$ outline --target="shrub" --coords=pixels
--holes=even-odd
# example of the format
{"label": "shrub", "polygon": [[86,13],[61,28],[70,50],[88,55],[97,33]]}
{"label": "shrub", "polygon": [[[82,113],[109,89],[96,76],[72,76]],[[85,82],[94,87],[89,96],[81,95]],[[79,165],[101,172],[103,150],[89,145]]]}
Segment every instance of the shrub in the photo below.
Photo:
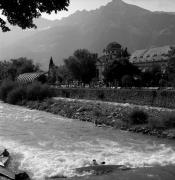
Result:
{"label": "shrub", "polygon": [[122,86],[125,87],[132,87],[133,85],[133,80],[132,76],[128,75],[124,75],[121,80],[122,82]]}
{"label": "shrub", "polygon": [[161,115],[162,116],[158,116],[154,115],[154,116],[149,117],[148,122],[149,127],[155,129],[153,128],[160,129],[164,129],[165,128],[164,125],[163,120],[163,116]]}
{"label": "shrub", "polygon": [[9,94],[7,96],[7,102],[11,104],[17,104],[19,102],[23,101],[26,97],[26,91],[25,87],[17,87],[15,88],[9,92]]}
{"label": "shrub", "polygon": [[133,113],[132,111],[130,115],[129,114],[130,123],[134,125],[140,124],[144,124],[148,122],[148,114],[142,110],[136,109],[134,111],[133,109]]}
{"label": "shrub", "polygon": [[160,115],[155,116],[155,115],[151,118],[149,120],[149,126],[152,128],[166,129],[169,128],[175,128],[175,113],[173,112],[166,112],[168,113],[164,113]]}
{"label": "shrub", "polygon": [[99,91],[97,97],[98,95],[98,99],[103,100],[104,100],[105,97],[104,92]]}
{"label": "shrub", "polygon": [[70,98],[70,92],[69,92],[65,90],[63,90],[62,93],[63,97]]}
{"label": "shrub", "polygon": [[175,128],[175,113],[173,112],[169,113],[166,113],[168,114],[164,115],[163,119],[163,123],[166,129],[167,128]]}
{"label": "shrub", "polygon": [[27,86],[27,93],[26,91],[27,96],[27,100],[42,100],[46,98],[54,96],[54,93],[50,87],[51,86],[45,85],[44,85],[38,82],[35,82]]}
{"label": "shrub", "polygon": [[16,86],[17,88],[17,83],[14,82],[9,80],[4,80],[1,85],[0,88],[0,99],[1,99],[6,102],[7,97],[9,92],[15,88]]}

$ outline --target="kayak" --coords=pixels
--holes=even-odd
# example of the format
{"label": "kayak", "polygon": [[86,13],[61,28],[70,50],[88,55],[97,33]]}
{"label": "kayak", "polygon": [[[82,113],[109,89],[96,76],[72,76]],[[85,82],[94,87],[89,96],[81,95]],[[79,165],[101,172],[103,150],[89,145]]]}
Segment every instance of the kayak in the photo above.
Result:
{"label": "kayak", "polygon": [[0,166],[5,167],[8,162],[10,157],[8,157],[0,156]]}
{"label": "kayak", "polygon": [[123,165],[96,165],[94,166],[90,166],[78,168],[76,168],[76,172],[80,173],[87,172],[93,172],[93,174],[103,174],[110,173],[117,170],[121,170],[121,171],[125,170],[129,170],[132,169]]}

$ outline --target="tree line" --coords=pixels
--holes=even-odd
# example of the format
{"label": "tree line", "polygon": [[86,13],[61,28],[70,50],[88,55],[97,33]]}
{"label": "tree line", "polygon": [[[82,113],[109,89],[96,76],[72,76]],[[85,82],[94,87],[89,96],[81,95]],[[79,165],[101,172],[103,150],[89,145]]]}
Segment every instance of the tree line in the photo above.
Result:
{"label": "tree line", "polygon": [[[105,65],[103,73],[104,79],[103,77],[103,82],[105,86],[110,86],[133,87],[158,87],[175,86],[175,52],[173,49],[169,54],[169,58],[166,69],[162,72],[161,66],[158,64],[146,69],[145,71],[141,71],[136,65],[132,64],[129,60],[130,55],[128,52],[118,58],[113,60]],[[57,71],[58,71],[57,75],[60,83],[69,83],[75,81],[80,82],[84,84],[90,84],[94,83],[98,84],[98,75],[97,68],[96,64],[98,60],[98,55],[91,52],[85,49],[80,49],[75,51],[73,55],[65,59],[63,65],[57,67]]]}
{"label": "tree line", "polygon": [[40,71],[40,67],[39,64],[34,64],[33,60],[32,59],[28,59],[24,57],[23,57],[16,59],[12,59],[8,61],[4,60],[5,61],[0,61],[0,81],[6,79],[14,81],[18,75],[25,73],[35,72]]}
{"label": "tree line", "polygon": [[[136,66],[132,64],[129,60],[129,52],[125,53],[125,55],[118,58],[108,63],[104,66],[103,77],[103,83],[106,87],[110,86],[131,87],[160,87],[175,86],[175,50],[172,50],[169,55],[169,59],[164,73],[159,65],[154,65],[145,71],[143,72]],[[54,72],[52,76],[48,77],[47,83],[51,84],[70,84],[74,82],[84,85],[99,85],[97,65],[98,58],[98,54],[92,53],[86,49],[78,49],[70,56],[63,61],[63,65],[57,66],[54,65]],[[9,61],[0,61],[0,81],[5,79],[9,79],[14,81],[19,74],[41,71],[39,64],[34,64],[33,60],[22,57],[17,59],[12,59]]]}

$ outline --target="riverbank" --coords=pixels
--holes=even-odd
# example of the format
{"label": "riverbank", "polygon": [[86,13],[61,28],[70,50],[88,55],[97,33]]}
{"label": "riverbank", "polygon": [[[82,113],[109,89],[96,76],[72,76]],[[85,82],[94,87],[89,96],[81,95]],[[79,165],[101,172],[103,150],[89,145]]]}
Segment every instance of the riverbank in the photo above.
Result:
{"label": "riverbank", "polygon": [[[146,106],[142,106],[125,103],[116,103],[100,101],[86,100],[75,99],[63,98],[54,98],[52,99],[48,99],[41,102],[37,101],[24,101],[19,104],[27,107],[31,109],[35,109],[44,111],[60,115],[64,117],[81,120],[81,121],[85,121],[94,123],[94,125],[101,127],[112,127],[118,129],[129,131],[136,133],[140,133],[159,137],[164,138],[175,139],[175,130],[174,126],[175,118],[174,119],[175,110],[163,108],[157,108]],[[143,123],[133,123],[132,121],[131,114],[135,113],[136,111],[136,117],[135,116],[136,121],[142,121],[142,119],[138,119],[144,117],[143,114],[147,114],[144,116],[148,116],[148,119]],[[137,114],[141,114],[140,118],[139,116]]]}

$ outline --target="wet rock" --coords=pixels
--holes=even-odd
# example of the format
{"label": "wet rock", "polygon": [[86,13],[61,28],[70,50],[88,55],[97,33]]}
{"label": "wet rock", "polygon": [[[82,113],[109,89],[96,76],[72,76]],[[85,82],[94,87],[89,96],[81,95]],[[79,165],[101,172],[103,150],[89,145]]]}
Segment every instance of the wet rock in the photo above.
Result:
{"label": "wet rock", "polygon": [[21,172],[23,173],[19,173],[15,175],[15,180],[30,180],[30,179],[29,175],[25,172]]}

